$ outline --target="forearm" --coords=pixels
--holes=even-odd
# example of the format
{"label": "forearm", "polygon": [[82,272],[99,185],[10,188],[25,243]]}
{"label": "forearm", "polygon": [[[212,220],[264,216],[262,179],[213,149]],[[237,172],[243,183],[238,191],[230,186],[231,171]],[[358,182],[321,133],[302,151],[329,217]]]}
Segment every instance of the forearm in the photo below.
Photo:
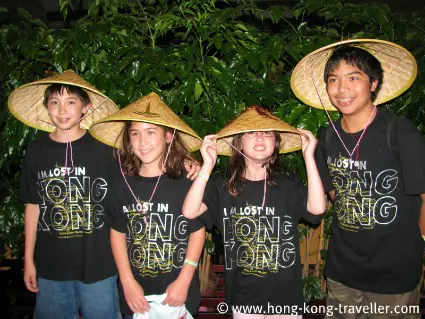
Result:
{"label": "forearm", "polygon": [[[186,254],[186,259],[196,262],[198,262],[200,258],[204,246],[205,238],[205,228],[201,228],[201,229],[191,234],[189,238],[187,251]],[[179,275],[177,279],[189,285],[193,277],[196,270],[194,266],[184,263]]]}
{"label": "forearm", "polygon": [[118,232],[111,228],[110,233],[111,246],[116,265],[119,273],[120,281],[125,285],[129,280],[134,280],[134,276],[132,272],[129,260],[127,253],[126,242],[126,234]]}
{"label": "forearm", "polygon": [[307,208],[308,212],[315,215],[319,215],[324,213],[326,209],[326,196],[324,191],[323,184],[320,177],[314,157],[307,157],[305,160],[308,182],[308,189]]}
{"label": "forearm", "polygon": [[421,232],[422,235],[425,236],[425,194],[421,194],[422,201],[420,210],[419,225]]}
{"label": "forearm", "polygon": [[25,231],[25,242],[24,263],[34,263],[34,254],[36,242],[37,234],[37,229],[38,221],[40,213],[39,206],[35,204],[26,204],[24,213],[25,217],[24,229]]}
{"label": "forearm", "polygon": [[[198,176],[192,184],[186,196],[182,209],[182,213],[185,217],[189,219],[193,219],[197,217],[203,213],[206,209],[202,202],[206,186],[208,181],[204,178]],[[211,170],[203,166],[201,169],[201,172],[210,174]]]}

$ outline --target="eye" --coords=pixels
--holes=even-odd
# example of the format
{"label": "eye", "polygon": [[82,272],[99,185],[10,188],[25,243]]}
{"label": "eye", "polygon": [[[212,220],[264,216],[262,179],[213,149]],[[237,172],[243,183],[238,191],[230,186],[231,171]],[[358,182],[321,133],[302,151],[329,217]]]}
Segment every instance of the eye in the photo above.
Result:
{"label": "eye", "polygon": [[328,83],[332,83],[337,82],[337,79],[335,78],[328,78]]}
{"label": "eye", "polygon": [[257,132],[253,131],[251,132],[249,132],[243,133],[247,136],[255,136]]}
{"label": "eye", "polygon": [[270,131],[267,131],[262,134],[267,137],[271,137],[274,136],[274,132]]}
{"label": "eye", "polygon": [[350,81],[354,81],[360,79],[356,76],[351,76],[350,79]]}
{"label": "eye", "polygon": [[149,129],[148,134],[151,135],[155,134],[155,131],[154,130],[150,130]]}
{"label": "eye", "polygon": [[138,134],[138,132],[134,131],[133,130],[130,134],[131,137],[139,135]]}

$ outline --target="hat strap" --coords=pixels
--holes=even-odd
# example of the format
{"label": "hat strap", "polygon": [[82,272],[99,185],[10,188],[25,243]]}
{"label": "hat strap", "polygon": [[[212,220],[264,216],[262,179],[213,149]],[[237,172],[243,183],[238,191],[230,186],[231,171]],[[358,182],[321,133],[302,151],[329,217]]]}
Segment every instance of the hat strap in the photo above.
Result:
{"label": "hat strap", "polygon": [[[342,144],[349,156],[351,158],[354,153],[356,149],[358,149],[361,141],[365,133],[367,128],[370,124],[372,121],[377,110],[377,104],[374,105],[374,108],[366,125],[361,135],[356,144],[351,152],[348,149],[348,148],[341,137],[333,121],[332,120],[328,111],[324,105],[323,101],[321,97],[315,80],[312,72],[310,67],[309,71],[315,90],[318,96],[320,102],[329,120],[329,122],[332,126],[338,138]],[[390,67],[389,73],[391,73],[393,67],[392,63]],[[386,83],[384,83],[384,84],[381,88],[381,90],[383,90]],[[358,157],[358,152],[357,155]]]}
{"label": "hat strap", "polygon": [[[164,161],[162,166],[161,173],[158,177],[156,184],[149,199],[148,204],[150,203],[157,189],[159,182],[164,171],[165,167],[171,148],[175,136],[176,130],[177,129],[174,129],[172,137],[168,147],[167,153]],[[126,184],[136,202],[137,203],[141,203],[140,202],[135,195],[125,176],[124,172],[122,168],[120,153],[119,149],[117,152],[118,156],[118,160],[121,173]],[[148,225],[148,222],[146,218],[146,213],[143,217],[145,224]]]}
{"label": "hat strap", "polygon": [[[263,195],[262,204],[261,208],[264,209],[265,202],[266,196],[267,177],[267,168],[265,164],[270,160],[270,158],[262,164],[262,167],[264,167],[264,174],[265,172]],[[228,142],[223,138],[223,141],[226,143],[237,152],[243,156],[244,158],[252,163],[256,164],[249,158],[239,150]]]}

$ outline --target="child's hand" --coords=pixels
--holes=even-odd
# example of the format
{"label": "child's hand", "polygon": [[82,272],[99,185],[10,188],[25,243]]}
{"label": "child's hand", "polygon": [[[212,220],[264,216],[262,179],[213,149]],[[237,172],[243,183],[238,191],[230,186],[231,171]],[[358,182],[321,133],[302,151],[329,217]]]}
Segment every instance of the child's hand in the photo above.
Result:
{"label": "child's hand", "polygon": [[189,285],[178,279],[175,280],[175,281],[170,284],[167,288],[165,292],[167,295],[166,299],[163,302],[164,305],[169,304],[167,305],[175,307],[179,306],[183,306],[186,300],[188,291]]}
{"label": "child's hand", "polygon": [[187,172],[188,172],[187,177],[189,179],[193,181],[194,180],[195,180],[201,168],[200,164],[196,161],[192,161],[186,160],[184,162],[184,166]]}
{"label": "child's hand", "polygon": [[149,310],[150,306],[144,295],[144,290],[136,280],[132,278],[129,282],[123,283],[123,288],[126,301],[131,310],[135,313],[141,313],[143,314]]}
{"label": "child's hand", "polygon": [[217,157],[216,141],[217,141],[216,135],[207,135],[204,139],[200,151],[203,158],[203,170],[208,170],[209,174],[213,169],[216,163]]}
{"label": "child's hand", "polygon": [[301,133],[302,149],[304,159],[307,157],[314,157],[314,154],[318,141],[315,137],[310,131],[298,128],[296,129]]}
{"label": "child's hand", "polygon": [[24,267],[24,280],[26,287],[29,291],[37,293],[39,290],[37,283],[36,268],[33,262],[27,262],[26,260]]}

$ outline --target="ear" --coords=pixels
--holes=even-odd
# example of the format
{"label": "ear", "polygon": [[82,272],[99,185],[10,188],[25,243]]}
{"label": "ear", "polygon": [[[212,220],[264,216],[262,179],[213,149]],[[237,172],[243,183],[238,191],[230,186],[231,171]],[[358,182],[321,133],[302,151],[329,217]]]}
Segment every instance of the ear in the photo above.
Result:
{"label": "ear", "polygon": [[171,142],[172,138],[172,133],[168,131],[167,131],[165,135],[166,139],[166,144],[169,144]]}
{"label": "ear", "polygon": [[85,106],[83,106],[82,110],[82,114],[86,114],[90,108],[91,107],[91,103],[86,104]]}
{"label": "ear", "polygon": [[378,80],[376,80],[372,82],[371,85],[371,92],[375,92],[375,91],[377,88],[378,84]]}

